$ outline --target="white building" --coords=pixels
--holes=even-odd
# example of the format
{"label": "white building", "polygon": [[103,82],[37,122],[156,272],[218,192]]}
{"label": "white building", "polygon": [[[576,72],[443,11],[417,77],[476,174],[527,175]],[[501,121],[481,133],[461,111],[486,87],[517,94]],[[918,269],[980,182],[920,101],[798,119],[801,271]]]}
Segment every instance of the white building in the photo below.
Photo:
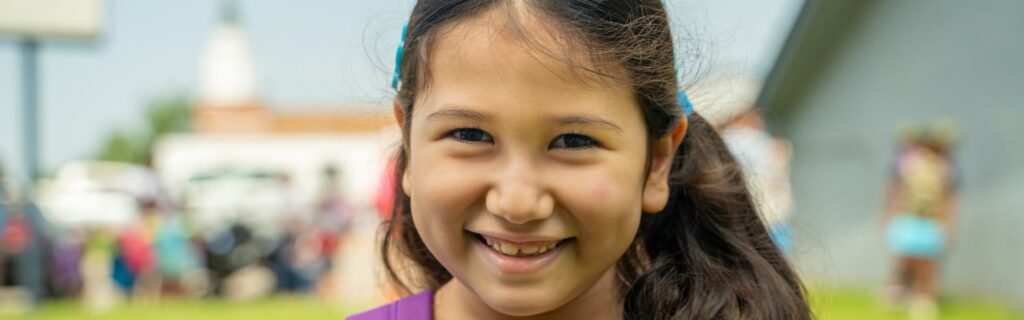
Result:
{"label": "white building", "polygon": [[[391,148],[397,141],[397,129],[390,117],[390,108],[379,106],[323,108],[284,112],[277,111],[262,102],[256,81],[257,64],[250,51],[246,35],[233,8],[228,7],[220,24],[212,30],[201,57],[198,104],[193,108],[193,133],[164,137],[154,148],[154,167],[165,181],[173,198],[182,201],[190,182],[197,177],[236,172],[257,172],[287,178],[290,205],[308,209],[316,203],[325,168],[334,167],[340,174],[339,188],[357,206],[368,208]],[[239,198],[225,201],[241,203],[258,200]],[[343,113],[342,109],[367,111],[362,113]]]}

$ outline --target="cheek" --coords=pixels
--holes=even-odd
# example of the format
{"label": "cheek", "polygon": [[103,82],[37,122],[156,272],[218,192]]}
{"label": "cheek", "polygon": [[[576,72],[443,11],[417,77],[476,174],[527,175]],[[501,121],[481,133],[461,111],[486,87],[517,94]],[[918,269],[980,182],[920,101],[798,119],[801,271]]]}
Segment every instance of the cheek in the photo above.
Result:
{"label": "cheek", "polygon": [[474,206],[480,198],[481,183],[480,174],[473,173],[471,168],[461,167],[450,161],[435,157],[426,151],[415,154],[410,160],[410,193],[412,215],[419,233],[432,252],[439,256],[446,255],[445,251],[454,250],[462,243],[462,230]]}
{"label": "cheek", "polygon": [[464,207],[473,201],[477,196],[482,181],[480,173],[474,172],[474,168],[445,157],[436,148],[424,147],[416,149],[409,161],[411,188],[410,198],[421,208],[434,213],[448,215],[463,211]]}
{"label": "cheek", "polygon": [[602,202],[607,201],[607,199],[609,192],[608,188],[605,186],[599,185],[593,187],[591,191],[591,195],[594,200],[598,202]]}
{"label": "cheek", "polygon": [[566,180],[575,182],[566,188],[578,190],[570,193],[563,197],[564,204],[577,224],[581,238],[589,238],[588,243],[600,248],[620,247],[632,241],[638,227],[641,211],[641,197],[640,186],[633,174],[623,174],[614,170],[582,173],[573,179]]}
{"label": "cheek", "polygon": [[635,208],[639,208],[641,201],[643,177],[641,171],[634,168],[642,166],[642,161],[633,157],[620,157],[599,165],[572,171],[572,176],[562,181],[567,181],[567,192],[573,203],[581,209],[581,214],[598,215],[604,218],[624,218],[632,214]]}

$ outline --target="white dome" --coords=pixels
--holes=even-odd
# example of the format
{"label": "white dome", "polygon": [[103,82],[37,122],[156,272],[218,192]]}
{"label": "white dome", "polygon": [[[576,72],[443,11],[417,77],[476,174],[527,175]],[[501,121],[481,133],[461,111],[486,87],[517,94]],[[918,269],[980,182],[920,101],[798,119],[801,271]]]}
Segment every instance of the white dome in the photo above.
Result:
{"label": "white dome", "polygon": [[236,106],[253,102],[256,97],[256,85],[254,61],[244,32],[234,21],[226,20],[216,27],[208,39],[200,63],[200,101],[203,105],[216,107],[221,106]]}

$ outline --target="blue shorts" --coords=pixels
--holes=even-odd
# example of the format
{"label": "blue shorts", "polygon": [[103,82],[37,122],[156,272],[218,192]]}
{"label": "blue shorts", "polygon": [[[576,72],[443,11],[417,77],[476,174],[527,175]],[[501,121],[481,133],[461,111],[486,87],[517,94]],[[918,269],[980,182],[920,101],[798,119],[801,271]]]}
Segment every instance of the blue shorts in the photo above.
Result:
{"label": "blue shorts", "polygon": [[889,224],[887,228],[887,241],[890,249],[900,256],[905,256],[932,259],[939,258],[945,248],[946,242],[946,237],[943,229],[935,219],[921,217],[908,214],[900,214],[893,219]]}

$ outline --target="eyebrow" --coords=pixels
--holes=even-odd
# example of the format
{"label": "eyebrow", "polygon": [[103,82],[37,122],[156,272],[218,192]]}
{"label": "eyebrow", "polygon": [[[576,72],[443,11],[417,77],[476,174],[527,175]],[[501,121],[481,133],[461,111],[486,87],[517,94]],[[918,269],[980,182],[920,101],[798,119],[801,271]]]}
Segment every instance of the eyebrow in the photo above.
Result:
{"label": "eyebrow", "polygon": [[[595,126],[615,130],[621,133],[624,132],[622,128],[615,124],[599,117],[588,115],[574,114],[576,115],[554,116],[548,118],[552,121],[564,125]],[[453,108],[449,108],[434,112],[427,116],[427,120],[432,121],[436,121],[444,119],[459,119],[477,121],[488,121],[492,117],[484,113],[458,107]]]}
{"label": "eyebrow", "polygon": [[485,121],[490,119],[490,116],[480,112],[461,108],[450,108],[442,110],[430,114],[427,118],[427,120],[434,121],[444,119],[463,119],[477,121]]}
{"label": "eyebrow", "polygon": [[624,132],[622,128],[611,122],[598,117],[587,115],[567,115],[569,116],[553,117],[551,119],[563,125],[572,125],[593,126],[602,127],[615,130],[621,133]]}

